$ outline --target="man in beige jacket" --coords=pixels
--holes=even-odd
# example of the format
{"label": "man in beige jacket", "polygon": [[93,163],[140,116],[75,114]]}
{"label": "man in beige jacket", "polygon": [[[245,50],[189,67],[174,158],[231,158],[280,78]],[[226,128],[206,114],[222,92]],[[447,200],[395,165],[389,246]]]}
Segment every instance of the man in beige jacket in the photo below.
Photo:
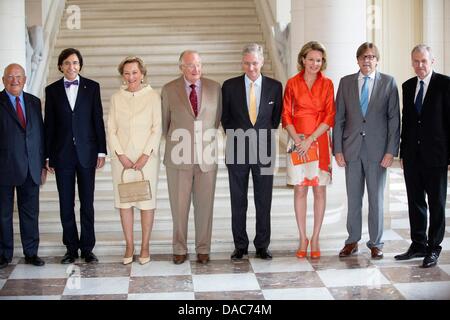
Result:
{"label": "man in beige jacket", "polygon": [[163,135],[166,139],[164,162],[166,168],[170,203],[173,221],[173,263],[182,264],[187,259],[187,236],[189,211],[192,198],[194,208],[195,230],[195,243],[198,262],[205,264],[209,261],[209,257],[211,242],[213,209],[217,167],[217,141],[216,136],[221,116],[221,88],[219,83],[202,77],[202,67],[199,53],[193,50],[187,50],[181,53],[179,60],[179,67],[182,73],[180,77],[164,85],[161,92],[162,100]]}

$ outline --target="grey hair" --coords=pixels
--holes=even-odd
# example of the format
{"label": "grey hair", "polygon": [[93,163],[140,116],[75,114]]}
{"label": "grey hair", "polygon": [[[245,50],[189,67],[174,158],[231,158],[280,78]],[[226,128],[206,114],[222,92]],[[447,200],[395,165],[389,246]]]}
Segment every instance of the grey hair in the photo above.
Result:
{"label": "grey hair", "polygon": [[425,51],[429,53],[429,56],[432,61],[434,59],[431,47],[425,44],[418,44],[413,48],[411,52],[411,57],[414,53],[419,52],[425,52]]}
{"label": "grey hair", "polygon": [[18,67],[20,69],[24,76],[26,76],[26,74],[25,70],[20,64],[16,63],[12,63],[5,67],[3,74],[3,77],[7,76],[6,75],[6,71],[13,67]]}
{"label": "grey hair", "polygon": [[182,66],[183,62],[182,60],[184,55],[187,54],[197,54],[199,56],[200,62],[201,60],[200,55],[198,51],[194,50],[193,50],[187,49],[189,50],[185,50],[180,54],[178,63],[180,67]]}
{"label": "grey hair", "polygon": [[263,47],[260,45],[256,43],[250,43],[245,46],[242,51],[242,56],[244,56],[247,54],[253,54],[257,55],[260,59],[260,60],[264,60],[264,56]]}

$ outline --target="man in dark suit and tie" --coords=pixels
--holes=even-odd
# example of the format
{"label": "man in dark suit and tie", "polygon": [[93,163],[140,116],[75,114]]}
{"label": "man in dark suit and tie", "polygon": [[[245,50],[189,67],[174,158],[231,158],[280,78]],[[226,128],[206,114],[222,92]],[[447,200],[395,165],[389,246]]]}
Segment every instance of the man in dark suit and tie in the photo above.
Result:
{"label": "man in dark suit and tie", "polygon": [[[417,76],[410,79],[403,83],[403,112],[400,151],[400,156],[404,174],[407,192],[412,243],[406,253],[395,256],[396,260],[406,260],[417,257],[424,257],[422,265],[425,269],[436,265],[442,248],[440,245],[444,237],[445,231],[445,210],[447,191],[448,165],[450,164],[450,77],[435,72],[431,69],[434,62],[431,48],[423,44],[415,46],[411,53],[412,65]],[[427,238],[427,203],[425,195],[427,195],[430,218],[430,224]]]}
{"label": "man in dark suit and tie", "polygon": [[24,68],[17,64],[11,64],[6,67],[2,78],[5,89],[0,92],[0,269],[6,267],[12,260],[14,247],[13,228],[14,191],[16,189],[18,210],[20,222],[20,232],[25,262],[37,266],[44,266],[44,261],[37,256],[39,243],[39,226],[38,222],[39,210],[39,185],[45,182],[46,174],[44,152],[45,152],[43,123],[40,100],[36,97],[23,91],[26,80]]}
{"label": "man in dark suit and tie", "polygon": [[[83,65],[83,60],[79,50],[70,47],[61,52],[58,59],[58,68],[65,76],[46,87],[45,116],[45,122],[46,150],[48,159],[47,168],[51,173],[55,172],[60,204],[60,213],[63,230],[63,242],[68,250],[60,263],[64,264],[73,263],[78,256],[78,250],[81,249],[81,256],[88,263],[95,263],[99,261],[92,251],[95,244],[94,219],[94,189],[96,169],[102,168],[105,162],[106,148],[105,132],[101,99],[100,94],[100,87],[98,83],[79,75]],[[79,237],[74,210],[75,180],[77,180],[80,205],[80,215],[81,233]]]}
{"label": "man in dark suit and tie", "polygon": [[253,242],[256,249],[256,257],[263,259],[271,259],[272,255],[268,248],[270,243],[270,217],[273,182],[273,170],[276,154],[274,131],[279,127],[282,108],[282,84],[278,81],[260,74],[264,61],[263,48],[255,42],[244,47],[242,54],[242,68],[245,74],[225,81],[222,87],[223,111],[221,121],[227,136],[226,161],[229,177],[232,217],[232,227],[235,249],[231,256],[231,260],[241,260],[248,252],[249,241],[246,229],[246,223],[248,202],[247,195],[250,170],[252,173],[256,214],[256,234]]}

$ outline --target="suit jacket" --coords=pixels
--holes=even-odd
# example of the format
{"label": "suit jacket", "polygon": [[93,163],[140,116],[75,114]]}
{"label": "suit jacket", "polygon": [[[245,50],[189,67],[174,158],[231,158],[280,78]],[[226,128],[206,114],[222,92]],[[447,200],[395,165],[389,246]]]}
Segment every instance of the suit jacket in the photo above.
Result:
{"label": "suit jacket", "polygon": [[45,121],[46,151],[50,166],[55,167],[64,168],[70,166],[74,161],[68,157],[73,144],[77,153],[81,166],[85,168],[95,167],[99,153],[106,153],[106,144],[102,105],[100,94],[100,87],[98,83],[89,79],[80,76],[79,88],[75,104],[74,110],[71,109],[64,87],[63,78],[47,86],[45,90],[46,97],[45,106]]}
{"label": "suit jacket", "polygon": [[43,120],[41,109],[41,101],[36,97],[27,93],[23,93],[25,107],[26,121],[26,127],[24,130],[20,123],[15,110],[5,90],[0,93],[0,185],[7,186],[18,186],[23,184],[27,176],[29,170],[33,180],[37,185],[41,184],[41,171],[45,164],[44,151],[45,153]]}
{"label": "suit jacket", "polygon": [[376,71],[373,87],[365,118],[363,115],[360,106],[360,102],[358,88],[358,73],[343,77],[340,81],[336,99],[336,107],[335,126],[333,130],[333,148],[334,154],[342,152],[346,161],[353,161],[358,159],[363,139],[365,140],[369,159],[373,161],[381,161],[384,155],[387,153],[397,156],[399,148],[400,130],[400,119],[399,98],[397,86],[393,77]]}
{"label": "suit jacket", "polygon": [[437,73],[433,72],[423,103],[421,114],[418,114],[414,104],[417,81],[417,77],[411,78],[402,84],[403,94],[402,128],[400,150],[400,157],[406,161],[417,162],[427,167],[446,166],[450,163],[450,77]]}
{"label": "suit jacket", "polygon": [[[238,162],[238,152],[239,148],[245,147],[245,158],[247,164],[249,160],[249,153],[257,153],[257,160],[261,165],[260,150],[261,146],[267,149],[262,152],[264,156],[270,157],[272,162],[277,152],[271,153],[272,148],[275,141],[271,129],[277,129],[280,123],[282,108],[282,84],[276,80],[263,75],[262,80],[261,95],[258,115],[254,125],[251,123],[247,104],[245,82],[245,74],[237,77],[226,80],[222,86],[223,106],[223,111],[221,119],[223,127],[225,131],[229,129],[235,130],[242,129],[245,133],[249,129],[255,129],[257,140],[252,143],[247,138],[244,144],[235,134],[227,133],[227,152],[226,150],[227,163],[233,160],[229,158],[234,157],[234,164]],[[265,160],[261,164],[267,164]],[[239,136],[239,132],[234,131]],[[234,138],[234,143],[230,140]]]}
{"label": "suit jacket", "polygon": [[[222,110],[222,104],[220,84],[212,80],[201,77],[201,92],[200,109],[196,118],[186,92],[184,77],[182,76],[164,85],[161,91],[162,105],[162,119],[163,134],[166,139],[164,161],[164,166],[180,169],[188,169],[193,168],[196,159],[198,164],[203,172],[217,170],[217,142],[216,138],[217,130],[220,124],[220,118]],[[177,155],[181,153],[181,157]]]}

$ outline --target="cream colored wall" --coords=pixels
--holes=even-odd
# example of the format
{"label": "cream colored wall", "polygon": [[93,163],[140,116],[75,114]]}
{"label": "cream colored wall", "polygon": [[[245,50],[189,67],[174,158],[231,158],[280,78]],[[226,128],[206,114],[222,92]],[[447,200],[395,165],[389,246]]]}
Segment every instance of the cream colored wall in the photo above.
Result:
{"label": "cream colored wall", "polygon": [[444,73],[448,75],[450,75],[450,0],[445,0],[444,7],[444,13],[445,11],[444,20],[444,56],[445,60],[444,67]]}

